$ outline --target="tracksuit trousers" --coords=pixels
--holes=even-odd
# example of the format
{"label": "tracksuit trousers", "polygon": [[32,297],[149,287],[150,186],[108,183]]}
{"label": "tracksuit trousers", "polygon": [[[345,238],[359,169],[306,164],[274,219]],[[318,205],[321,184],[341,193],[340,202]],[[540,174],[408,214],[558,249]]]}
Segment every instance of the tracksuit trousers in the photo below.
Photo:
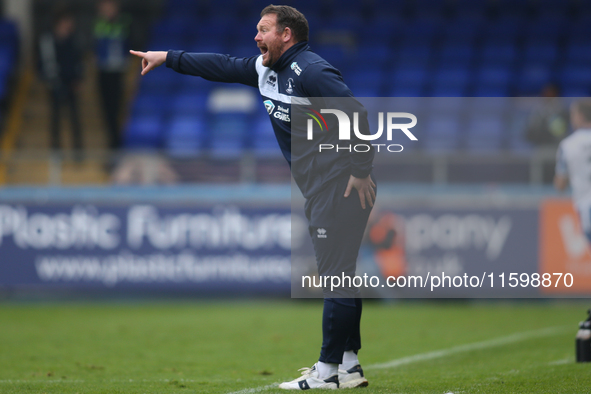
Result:
{"label": "tracksuit trousers", "polygon": [[[352,280],[356,271],[356,261],[371,209],[366,201],[366,210],[362,209],[357,190],[353,189],[348,198],[344,196],[349,177],[337,179],[333,185],[306,202],[306,213],[310,222],[309,231],[314,247],[320,279],[326,276],[350,277]],[[333,289],[324,287],[323,334],[323,339],[319,361],[327,363],[342,363],[343,352],[351,350],[356,353],[361,348],[360,327],[362,304],[359,288],[355,287],[352,281]]]}

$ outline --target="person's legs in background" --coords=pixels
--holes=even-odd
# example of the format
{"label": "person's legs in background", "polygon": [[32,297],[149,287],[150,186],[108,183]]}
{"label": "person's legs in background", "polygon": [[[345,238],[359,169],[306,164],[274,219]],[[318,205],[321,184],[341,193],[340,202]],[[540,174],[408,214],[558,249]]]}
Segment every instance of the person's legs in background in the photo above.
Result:
{"label": "person's legs in background", "polygon": [[107,127],[108,145],[110,149],[118,149],[120,146],[120,128],[119,124],[120,120],[121,108],[123,89],[123,75],[119,72],[111,72],[101,71],[99,74],[99,81],[101,100],[105,121]]}

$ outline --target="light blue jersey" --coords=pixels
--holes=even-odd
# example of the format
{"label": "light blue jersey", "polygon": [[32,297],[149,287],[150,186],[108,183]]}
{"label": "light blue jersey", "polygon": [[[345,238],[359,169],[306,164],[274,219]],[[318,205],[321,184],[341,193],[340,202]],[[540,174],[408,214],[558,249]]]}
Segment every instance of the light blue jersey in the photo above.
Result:
{"label": "light blue jersey", "polygon": [[572,190],[574,204],[579,213],[581,224],[589,239],[591,236],[591,129],[579,129],[563,140],[560,144],[557,152],[556,169],[556,174],[560,176],[568,176]]}

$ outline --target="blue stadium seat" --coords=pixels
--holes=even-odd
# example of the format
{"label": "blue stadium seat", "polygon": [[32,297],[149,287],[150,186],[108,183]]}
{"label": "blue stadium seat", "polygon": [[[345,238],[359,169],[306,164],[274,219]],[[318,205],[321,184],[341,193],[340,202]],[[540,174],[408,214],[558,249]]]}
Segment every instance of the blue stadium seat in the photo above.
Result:
{"label": "blue stadium seat", "polygon": [[422,45],[412,44],[405,43],[399,50],[395,58],[395,62],[398,64],[413,64],[417,65],[422,64],[424,68],[430,61],[434,51],[430,45]]}
{"label": "blue stadium seat", "polygon": [[168,0],[165,4],[167,7],[169,13],[173,12],[177,10],[183,10],[187,14],[196,14],[199,9],[199,2],[192,0]]}
{"label": "blue stadium seat", "polygon": [[431,97],[459,97],[466,96],[469,90],[467,88],[460,86],[440,86],[434,83],[428,91],[427,95]]}
{"label": "blue stadium seat", "polygon": [[180,74],[176,74],[183,80],[178,88],[177,93],[186,94],[191,94],[208,95],[211,90],[217,85],[223,83],[209,81],[200,77],[195,76],[191,76]]}
{"label": "blue stadium seat", "polygon": [[478,39],[483,32],[483,28],[486,24],[482,19],[485,15],[479,16],[469,15],[463,16],[459,14],[454,17],[447,20],[442,31],[444,40],[446,42],[463,42],[472,43],[477,39]]}
{"label": "blue stadium seat", "polygon": [[187,157],[199,155],[203,147],[204,137],[206,133],[206,128],[205,123],[202,118],[195,116],[182,116],[173,118],[170,122],[167,128],[164,139],[164,144],[167,151],[170,155],[180,157]]}
{"label": "blue stadium seat", "polygon": [[153,115],[146,115],[142,116],[132,116],[127,126],[124,138],[124,144],[127,148],[134,149],[159,149],[162,145],[163,124],[161,116]]}
{"label": "blue stadium seat", "polygon": [[433,15],[431,14],[442,15],[446,10],[446,5],[447,5],[445,1],[437,0],[416,0],[409,3],[411,10],[420,15],[424,14]]}
{"label": "blue stadium seat", "polygon": [[407,0],[375,0],[374,2],[375,6],[374,9],[376,12],[387,11],[391,13],[393,12],[398,14],[406,8],[407,4]]}
{"label": "blue stadium seat", "polygon": [[368,44],[361,44],[358,48],[357,52],[355,56],[357,58],[365,65],[368,60],[373,64],[379,67],[386,65],[390,62],[393,56],[392,48],[384,44],[381,45],[377,44],[370,43]]}
{"label": "blue stadium seat", "polygon": [[466,142],[466,146],[469,150],[478,151],[497,151],[501,149],[503,144],[505,125],[502,118],[498,116],[483,116],[480,114],[474,114],[468,122],[466,129],[468,133]]}
{"label": "blue stadium seat", "polygon": [[343,67],[347,62],[349,55],[346,48],[341,45],[322,45],[316,47],[315,51],[320,54],[323,58],[333,66],[337,68]]}
{"label": "blue stadium seat", "polygon": [[260,51],[257,47],[255,42],[253,39],[248,43],[238,43],[231,46],[228,52],[231,56],[236,57],[242,57],[246,58],[260,55]]}
{"label": "blue stadium seat", "polygon": [[[207,42],[212,38],[218,37],[224,39],[232,38],[233,28],[241,23],[237,17],[227,14],[227,12],[222,12],[218,13],[214,13],[201,24],[193,27],[193,31],[201,35]],[[252,25],[250,26],[255,26],[257,22],[247,21]],[[217,2],[222,5],[223,5],[223,2]],[[224,7],[226,11],[228,7]],[[197,32],[194,30],[198,29]]]}
{"label": "blue stadium seat", "polygon": [[510,150],[519,153],[528,153],[532,151],[533,147],[523,136],[512,136],[509,140],[509,146]]}
{"label": "blue stadium seat", "polygon": [[486,42],[516,42],[521,37],[523,30],[523,20],[513,16],[505,16],[500,18],[493,22],[489,23],[483,30],[484,36]]}
{"label": "blue stadium seat", "polygon": [[496,42],[494,41],[488,44],[485,43],[481,49],[480,58],[481,63],[486,65],[497,64],[513,64],[518,57],[518,51],[515,42]]}
{"label": "blue stadium seat", "polygon": [[[330,6],[334,11],[336,15],[343,14],[347,14],[351,12],[360,13],[363,7],[363,2],[356,0],[326,0],[323,2],[315,2]],[[318,9],[318,11],[323,11],[322,9]]]}
{"label": "blue stadium seat", "polygon": [[408,87],[418,87],[423,88],[427,84],[429,75],[426,68],[416,67],[411,68],[409,67],[403,67],[398,69],[393,72],[391,82],[391,86],[395,88]]}
{"label": "blue stadium seat", "polygon": [[517,76],[517,90],[520,95],[534,96],[538,95],[543,87],[554,79],[554,76],[551,67],[537,63],[529,63],[523,65]]}
{"label": "blue stadium seat", "polygon": [[241,157],[244,152],[247,134],[250,123],[247,115],[243,113],[220,113],[211,116],[209,124],[209,152],[211,156],[215,158],[234,159]]}
{"label": "blue stadium seat", "polygon": [[192,92],[190,93],[185,93],[177,94],[173,97],[170,108],[172,112],[178,115],[182,114],[191,115],[202,113],[206,112],[207,106],[208,95],[204,93],[198,92]]}
{"label": "blue stadium seat", "polygon": [[567,17],[569,13],[573,10],[573,7],[576,3],[572,1],[564,0],[566,1],[548,0],[537,0],[535,4],[536,8],[537,14],[542,17],[546,16],[549,17]]}
{"label": "blue stadium seat", "polygon": [[571,42],[567,45],[566,54],[566,62],[567,64],[591,66],[591,43],[587,41],[585,42]]}
{"label": "blue stadium seat", "polygon": [[591,97],[591,87],[587,85],[588,86],[581,86],[580,84],[568,85],[569,84],[561,86],[561,96],[566,97]]}
{"label": "blue stadium seat", "polygon": [[345,81],[355,96],[362,97],[375,97],[380,95],[385,81],[383,72],[379,69],[366,69],[364,70],[353,70],[345,75]]}
{"label": "blue stadium seat", "polygon": [[386,12],[381,12],[369,20],[364,28],[357,32],[359,39],[358,44],[362,46],[371,44],[378,45],[387,45],[398,40],[401,36],[407,23],[404,19],[401,19],[399,14],[394,14]]}
{"label": "blue stadium seat", "polygon": [[566,65],[559,73],[560,82],[562,86],[573,86],[575,85],[587,87],[587,88],[591,86],[591,69],[588,67],[577,65]]}
{"label": "blue stadium seat", "polygon": [[488,118],[489,117],[501,117],[505,116],[507,109],[511,107],[512,99],[503,95],[490,95],[470,100],[468,109],[471,113],[478,114],[482,117]]}
{"label": "blue stadium seat", "polygon": [[[229,15],[232,17],[238,16],[237,13],[241,8],[241,0],[225,0],[223,1],[215,1],[207,2],[209,7],[209,17],[217,17],[222,14]],[[252,7],[256,9],[258,14],[268,3],[262,6],[262,2],[258,2],[254,1],[250,2]]]}
{"label": "blue stadium seat", "polygon": [[269,117],[266,113],[264,113],[254,119],[253,126],[253,135],[251,147],[254,153],[257,157],[266,158],[282,157],[281,151],[277,142]]}
{"label": "blue stadium seat", "polygon": [[298,3],[297,8],[297,9],[305,15],[311,27],[310,20],[311,16],[316,17],[316,16],[321,14],[322,10],[322,3],[318,1],[312,1],[310,2],[304,2]]}
{"label": "blue stadium seat", "polygon": [[[364,23],[362,16],[359,12],[352,12],[351,9],[346,9],[346,12],[337,12],[333,14],[331,18],[325,20],[323,25],[322,30],[337,31],[346,31],[355,32],[359,30],[363,27]],[[341,4],[340,7],[344,7]]]}
{"label": "blue stadium seat", "polygon": [[190,22],[190,18],[186,18],[183,22],[179,21],[165,19],[158,22],[152,27],[151,34],[154,39],[165,39],[178,42],[187,38],[192,34],[192,25]]}
{"label": "blue stadium seat", "polygon": [[434,116],[427,120],[426,125],[424,129],[423,146],[426,150],[434,152],[453,151],[460,148],[460,134],[462,129],[461,122],[457,117],[452,117]]}
{"label": "blue stadium seat", "polygon": [[455,15],[462,18],[473,20],[477,20],[478,17],[483,18],[485,17],[489,7],[488,1],[484,0],[458,0],[454,2],[455,6]]}
{"label": "blue stadium seat", "polygon": [[440,68],[444,65],[454,65],[461,64],[468,65],[473,61],[475,52],[474,47],[470,44],[462,42],[461,43],[457,43],[453,42],[442,46],[439,51],[437,58],[437,62]]}
{"label": "blue stadium seat", "polygon": [[494,5],[498,14],[499,14],[503,17],[509,17],[513,18],[524,17],[530,13],[531,9],[531,4],[530,0],[499,0],[492,2]]}
{"label": "blue stadium seat", "polygon": [[154,36],[149,42],[147,46],[147,50],[155,51],[168,50],[174,49],[177,50],[183,49],[184,51],[189,41],[188,41],[183,37],[159,36]]}
{"label": "blue stadium seat", "polygon": [[170,106],[170,97],[164,94],[157,92],[148,92],[140,95],[134,100],[132,108],[132,116],[139,116],[149,115],[153,116],[165,116],[167,111]]}
{"label": "blue stadium seat", "polygon": [[140,93],[157,94],[165,94],[176,91],[188,77],[175,72],[161,68],[152,71],[139,80],[139,85]]}
{"label": "blue stadium seat", "polygon": [[[250,24],[242,23],[235,26],[235,36],[231,38],[230,43],[234,46],[241,46],[245,47],[250,46],[251,48],[251,56],[255,54],[260,54],[260,50],[257,48],[256,43],[254,39],[258,33],[256,27],[255,23]],[[234,55],[233,51],[231,54]]]}
{"label": "blue stadium seat", "polygon": [[225,34],[215,35],[210,35],[207,30],[206,26],[200,26],[195,29],[189,40],[182,49],[186,50],[188,52],[200,52],[219,53],[228,54],[229,43]]}
{"label": "blue stadium seat", "polygon": [[11,56],[16,56],[18,51],[19,39],[17,24],[13,21],[5,19],[0,19],[0,42],[4,46],[10,47],[11,52]]}
{"label": "blue stadium seat", "polygon": [[[428,103],[432,99],[427,97],[407,96],[399,95],[401,96],[395,96],[390,98],[388,102],[389,108],[395,108],[397,112],[409,112],[414,114],[418,117],[421,116],[420,122],[417,124],[423,123],[422,118],[422,112]],[[377,123],[377,119],[370,119],[370,124]]]}
{"label": "blue stadium seat", "polygon": [[563,15],[545,15],[537,18],[530,23],[525,29],[524,33],[528,40],[536,40],[545,41],[554,40],[560,37],[565,31],[567,20]]}
{"label": "blue stadium seat", "polygon": [[16,56],[13,52],[12,48],[4,43],[0,43],[0,77],[6,77],[11,71],[16,62]]}
{"label": "blue stadium seat", "polygon": [[433,83],[432,87],[434,91],[439,90],[443,91],[447,90],[452,91],[457,91],[462,92],[458,95],[464,95],[472,79],[472,74],[469,68],[464,66],[455,66],[457,67],[441,68],[434,72],[433,77]]}
{"label": "blue stadium seat", "polygon": [[588,37],[591,36],[591,15],[587,15],[582,17],[577,20],[571,22],[568,26],[567,41],[571,43],[588,43]]}
{"label": "blue stadium seat", "polygon": [[397,85],[390,87],[386,96],[391,97],[420,97],[424,96],[425,92],[425,87],[423,83],[415,85]]}
{"label": "blue stadium seat", "polygon": [[547,64],[553,64],[556,62],[558,53],[558,47],[553,43],[546,43],[540,42],[538,43],[532,43],[526,44],[525,51],[525,55],[524,60],[530,62],[539,62]]}
{"label": "blue stadium seat", "polygon": [[485,65],[476,71],[476,83],[481,86],[507,86],[514,81],[514,76],[511,68],[505,65],[493,65],[491,66]]}
{"label": "blue stadium seat", "polygon": [[426,103],[423,107],[426,108],[429,114],[442,114],[450,116],[462,116],[466,111],[467,106],[470,100],[470,98],[458,96],[441,96],[437,97],[430,97]]}
{"label": "blue stadium seat", "polygon": [[441,33],[442,27],[439,22],[427,19],[417,19],[409,21],[404,31],[402,32],[403,36],[402,38],[405,45],[409,47],[424,46],[430,46]]}
{"label": "blue stadium seat", "polygon": [[480,84],[476,84],[473,89],[472,95],[475,97],[506,97],[510,95],[511,91],[509,85],[494,85]]}

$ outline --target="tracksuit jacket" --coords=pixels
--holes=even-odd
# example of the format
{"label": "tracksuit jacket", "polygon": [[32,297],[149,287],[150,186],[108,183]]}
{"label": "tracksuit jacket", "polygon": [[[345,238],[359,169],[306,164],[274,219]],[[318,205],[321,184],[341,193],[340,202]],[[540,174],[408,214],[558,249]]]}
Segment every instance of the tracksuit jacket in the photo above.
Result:
{"label": "tracksuit jacket", "polygon": [[[344,82],[340,72],[319,56],[310,50],[307,42],[300,42],[290,48],[269,68],[262,65],[262,55],[245,58],[238,58],[227,55],[206,53],[190,53],[172,50],[167,53],[166,66],[180,73],[197,76],[212,81],[242,84],[258,88],[270,117],[274,132],[282,152],[289,164],[294,178],[304,197],[308,199],[320,192],[333,180],[351,175],[360,178],[365,178],[370,174],[374,155],[373,147],[357,138],[353,132],[351,140],[340,141],[341,145],[366,144],[371,148],[367,151],[358,153],[353,151],[332,149],[319,152],[319,143],[339,145],[338,134],[337,117],[333,115],[325,115],[328,131],[313,141],[308,141],[303,148],[292,149],[292,131],[291,126],[292,102],[302,102],[297,98],[315,98],[315,105],[323,108],[330,103],[324,99],[350,97],[348,112],[359,112],[359,129],[361,133],[368,134],[367,111],[357,100]],[[297,141],[306,141],[305,130],[296,130],[303,136]]]}

